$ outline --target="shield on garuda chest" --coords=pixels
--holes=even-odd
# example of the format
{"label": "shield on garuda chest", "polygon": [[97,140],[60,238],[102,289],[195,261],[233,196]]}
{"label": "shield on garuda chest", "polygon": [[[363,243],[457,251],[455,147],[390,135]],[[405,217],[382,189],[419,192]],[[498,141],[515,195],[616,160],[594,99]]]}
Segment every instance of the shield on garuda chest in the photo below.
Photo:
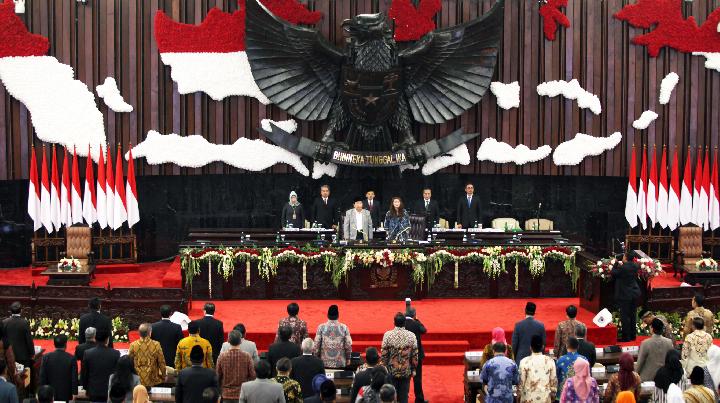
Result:
{"label": "shield on garuda chest", "polygon": [[401,77],[399,68],[392,69],[384,72],[370,72],[358,71],[351,66],[345,65],[342,70],[342,100],[347,110],[355,121],[365,125],[379,125],[386,121],[396,111],[401,92]]}

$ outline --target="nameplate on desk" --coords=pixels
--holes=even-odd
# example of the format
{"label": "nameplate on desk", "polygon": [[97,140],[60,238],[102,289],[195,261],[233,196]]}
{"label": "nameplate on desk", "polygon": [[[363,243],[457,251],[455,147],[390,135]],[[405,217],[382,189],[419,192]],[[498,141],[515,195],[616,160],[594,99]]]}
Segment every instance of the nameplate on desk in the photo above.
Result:
{"label": "nameplate on desk", "polygon": [[119,352],[121,356],[123,356],[128,355],[129,351],[129,349],[118,349]]}
{"label": "nameplate on desk", "polygon": [[591,369],[591,373],[596,374],[606,373],[605,372],[605,367],[603,366],[601,367],[594,367]]}
{"label": "nameplate on desk", "polygon": [[635,352],[639,351],[639,346],[624,346],[623,348],[622,346],[622,351],[625,352]]}
{"label": "nameplate on desk", "polygon": [[645,381],[641,383],[641,387],[644,388],[654,388],[655,386],[655,382],[653,381]]}
{"label": "nameplate on desk", "polygon": [[334,379],[334,374],[335,376],[334,372],[327,372],[326,375],[327,378],[330,379]]}
{"label": "nameplate on desk", "polygon": [[602,355],[604,352],[603,348],[599,348],[595,347],[596,355]]}
{"label": "nameplate on desk", "polygon": [[473,370],[471,371],[467,371],[467,376],[468,380],[473,381],[479,381],[480,379],[480,371],[478,370]]}
{"label": "nameplate on desk", "polygon": [[164,387],[152,387],[150,390],[150,394],[172,394],[172,388]]}
{"label": "nameplate on desk", "polygon": [[483,354],[483,352],[481,351],[469,351],[465,352],[465,358],[471,361],[475,360],[479,360],[482,358]]}

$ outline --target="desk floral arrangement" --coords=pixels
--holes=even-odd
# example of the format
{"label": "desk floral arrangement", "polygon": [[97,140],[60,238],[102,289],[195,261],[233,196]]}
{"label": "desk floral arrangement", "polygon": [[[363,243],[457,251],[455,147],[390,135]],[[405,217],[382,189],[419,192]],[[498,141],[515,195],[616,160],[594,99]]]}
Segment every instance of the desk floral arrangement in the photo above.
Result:
{"label": "desk floral arrangement", "polygon": [[[635,258],[632,260],[640,266],[637,274],[640,279],[647,281],[662,274],[663,272],[662,266],[659,260],[650,258]],[[622,264],[623,262],[611,257],[599,260],[595,265],[589,268],[590,273],[595,277],[599,277],[604,281],[609,281],[611,278],[611,272],[616,265]]]}
{"label": "desk floral arrangement", "polygon": [[[70,341],[75,341],[78,339],[79,327],[79,318],[67,319],[55,319],[48,317],[39,317],[29,319],[30,331],[35,339],[52,339],[57,335],[66,335]],[[116,317],[111,319],[112,327],[113,341],[118,342],[129,342],[129,325],[125,320],[120,317]]]}
{"label": "desk floral arrangement", "polygon": [[704,271],[713,271],[718,269],[718,262],[713,259],[708,257],[697,261],[695,265],[697,270]]}
{"label": "desk floral arrangement", "polygon": [[68,258],[63,258],[59,260],[58,265],[58,271],[65,272],[75,272],[80,271],[82,267],[79,260],[72,257]]}

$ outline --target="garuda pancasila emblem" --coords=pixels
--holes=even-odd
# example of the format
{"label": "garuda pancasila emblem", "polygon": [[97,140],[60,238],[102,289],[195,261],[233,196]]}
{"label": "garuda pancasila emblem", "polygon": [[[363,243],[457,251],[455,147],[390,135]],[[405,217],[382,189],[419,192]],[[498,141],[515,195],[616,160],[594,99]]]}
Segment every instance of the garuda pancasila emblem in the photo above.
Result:
{"label": "garuda pancasila emblem", "polygon": [[330,120],[320,142],[292,135],[275,126],[263,132],[270,140],[289,150],[323,162],[339,163],[338,176],[353,176],[353,172],[364,167],[383,168],[383,172],[399,172],[398,165],[423,163],[428,159],[448,152],[479,134],[462,134],[462,129],[424,144],[418,144],[412,131],[412,121],[427,124],[439,124],[455,118],[479,102],[490,86],[496,63],[503,24],[504,2],[500,0],[483,16],[459,25],[430,32],[415,43],[401,50],[394,39],[392,23],[382,13],[358,15],[342,23],[346,39],[346,48],[340,49],[331,44],[316,30],[290,24],[275,16],[256,0],[249,0],[247,4],[246,25],[246,51],[254,78],[261,91],[277,106],[299,119],[311,121]]}

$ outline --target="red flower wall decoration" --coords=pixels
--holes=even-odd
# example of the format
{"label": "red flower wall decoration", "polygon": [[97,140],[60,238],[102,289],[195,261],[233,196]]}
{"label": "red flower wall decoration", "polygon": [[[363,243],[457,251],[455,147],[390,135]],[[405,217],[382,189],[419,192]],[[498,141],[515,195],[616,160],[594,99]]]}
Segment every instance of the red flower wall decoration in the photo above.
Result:
{"label": "red flower wall decoration", "polygon": [[49,43],[48,39],[40,35],[29,33],[22,20],[16,15],[14,2],[10,0],[6,0],[4,3],[0,4],[0,57],[15,56],[44,56],[48,51],[49,47]]}
{"label": "red flower wall decoration", "polygon": [[540,7],[539,12],[543,19],[543,29],[545,37],[550,41],[554,41],[556,38],[556,32],[558,28],[558,24],[568,28],[571,26],[568,17],[559,9],[567,7],[568,0],[548,0]]}
{"label": "red flower wall decoration", "polygon": [[389,16],[395,21],[395,37],[396,41],[412,41],[420,39],[421,37],[435,29],[434,17],[441,8],[440,0],[421,0],[417,8],[412,4],[410,0],[393,0],[389,10]]}
{"label": "red flower wall decoration", "polygon": [[708,17],[704,24],[699,27],[691,15],[687,20],[683,18],[681,7],[681,0],[640,0],[636,3],[628,5],[613,16],[618,19],[625,21],[638,28],[648,29],[656,26],[653,30],[646,34],[636,36],[632,39],[632,43],[647,47],[649,56],[657,57],[662,47],[667,46],[685,53],[696,52],[720,52],[720,35],[717,31],[717,27],[720,22],[720,8],[714,10]]}

